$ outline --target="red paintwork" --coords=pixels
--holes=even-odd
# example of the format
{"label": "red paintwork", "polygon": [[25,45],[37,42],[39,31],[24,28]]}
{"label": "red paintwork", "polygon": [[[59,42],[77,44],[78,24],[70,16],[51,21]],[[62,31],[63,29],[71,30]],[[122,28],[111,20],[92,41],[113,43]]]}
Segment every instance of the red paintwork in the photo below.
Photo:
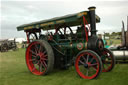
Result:
{"label": "red paintwork", "polygon": [[[88,41],[88,33],[85,26],[87,25],[85,24],[89,25],[88,24],[88,23],[85,17],[83,15],[83,20],[85,33],[86,38],[85,36],[87,43]],[[86,22],[86,24],[84,23]],[[90,27],[88,26],[89,27],[90,30]]]}
{"label": "red paintwork", "polygon": [[[103,68],[102,72],[108,72],[112,67],[113,62],[114,63],[111,59],[110,65],[109,65],[108,64],[108,62],[104,60],[103,63],[104,64],[105,64],[109,66],[106,67],[107,68]],[[108,53],[109,52],[105,51],[104,50],[103,55],[107,55],[106,57],[109,58],[110,57],[112,60],[112,55],[109,54],[111,56],[108,56],[107,52]]]}
{"label": "red paintwork", "polygon": [[[36,75],[43,75],[45,73],[46,69],[48,68],[46,67],[46,60],[47,60],[47,58],[46,55],[44,54],[44,52],[42,52],[40,48],[38,50],[35,50],[35,51],[31,52],[31,50],[32,50],[37,48],[35,48],[36,45],[39,45],[40,43],[36,41],[31,43],[28,47],[26,52],[26,63],[28,68],[32,73]],[[33,60],[37,62],[39,62],[36,65],[39,66],[39,69],[37,69],[37,67],[35,67],[34,63],[33,63]],[[40,60],[36,60],[36,59],[34,59],[32,60],[32,55],[33,55],[33,57],[37,58],[38,55],[40,57]],[[40,71],[40,66],[44,67],[44,69],[42,71]],[[33,54],[35,54],[35,56]],[[34,52],[34,53],[33,52]]]}
{"label": "red paintwork", "polygon": [[[91,79],[95,78],[98,74],[99,70],[100,72],[99,65],[100,65],[98,59],[96,58],[97,57],[87,52],[85,53],[86,52],[82,53],[77,57],[75,65],[77,73],[83,78],[86,79]],[[97,63],[96,63],[98,67],[94,66],[91,65],[94,65],[90,63],[92,62],[85,62],[88,64],[88,68],[92,67],[96,70],[95,74],[94,74],[91,76],[87,76],[83,74],[80,70],[79,65],[78,66],[80,58],[84,55],[86,55],[86,54],[91,56],[95,59]]]}
{"label": "red paintwork", "polygon": [[[77,45],[77,49],[80,50],[84,49],[83,48],[83,43],[78,43]],[[81,47],[79,47],[80,44]]]}
{"label": "red paintwork", "polygon": [[26,32],[27,40],[28,45],[30,43],[29,36],[28,37],[29,33],[30,32]]}

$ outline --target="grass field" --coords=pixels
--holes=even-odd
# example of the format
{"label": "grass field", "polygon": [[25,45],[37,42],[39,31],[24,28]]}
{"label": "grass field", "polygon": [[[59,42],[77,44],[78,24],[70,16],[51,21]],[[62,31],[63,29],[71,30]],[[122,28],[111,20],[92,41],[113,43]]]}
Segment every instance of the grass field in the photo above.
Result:
{"label": "grass field", "polygon": [[69,70],[54,70],[51,74],[44,76],[38,76],[31,74],[28,70],[26,66],[25,59],[25,49],[20,49],[16,51],[12,51],[4,53],[0,53],[0,85],[128,85],[128,64],[117,64],[113,70],[113,71],[106,73],[102,73],[97,79],[89,80],[85,80],[79,77],[76,73],[74,67],[69,68]]}
{"label": "grass field", "polygon": [[[109,39],[111,40],[107,40],[108,45],[117,45],[121,44],[121,40],[119,39]],[[113,44],[110,43],[111,41],[112,43]]]}

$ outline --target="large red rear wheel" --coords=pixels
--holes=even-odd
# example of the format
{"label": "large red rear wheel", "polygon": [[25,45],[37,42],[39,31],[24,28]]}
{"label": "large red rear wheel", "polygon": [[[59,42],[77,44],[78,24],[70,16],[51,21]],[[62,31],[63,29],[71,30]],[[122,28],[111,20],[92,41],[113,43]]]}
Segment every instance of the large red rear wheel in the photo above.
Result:
{"label": "large red rear wheel", "polygon": [[102,52],[102,56],[101,57],[102,62],[103,66],[102,64],[103,68],[102,72],[108,72],[112,70],[114,68],[115,64],[115,59],[113,53],[109,50],[105,48],[104,48]]}
{"label": "large red rear wheel", "polygon": [[28,48],[27,46],[26,55],[26,62],[27,66],[30,71],[31,72],[36,75],[43,75],[48,73],[53,69],[54,61],[54,56],[53,51],[51,47],[47,41],[41,40],[39,41],[35,41],[29,44]]}
{"label": "large red rear wheel", "polygon": [[85,79],[93,79],[97,77],[100,73],[102,71],[101,67],[102,69],[102,63],[99,56],[94,52],[89,50],[83,50],[85,51],[81,51],[77,56],[75,62],[75,67],[76,71],[80,77],[84,78]]}

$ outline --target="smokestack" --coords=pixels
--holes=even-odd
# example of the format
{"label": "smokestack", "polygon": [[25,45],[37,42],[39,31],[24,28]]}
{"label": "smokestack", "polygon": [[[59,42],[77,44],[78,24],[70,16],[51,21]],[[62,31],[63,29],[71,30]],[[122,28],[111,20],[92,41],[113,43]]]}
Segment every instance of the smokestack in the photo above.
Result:
{"label": "smokestack", "polygon": [[124,22],[122,20],[122,36],[121,41],[122,39],[121,43],[122,41],[122,46],[125,46],[125,31]]}
{"label": "smokestack", "polygon": [[96,7],[89,7],[88,10],[89,8],[89,12],[90,16],[89,14],[90,21],[91,31],[91,36],[96,36],[96,32],[97,32],[96,28],[96,24],[95,11]]}

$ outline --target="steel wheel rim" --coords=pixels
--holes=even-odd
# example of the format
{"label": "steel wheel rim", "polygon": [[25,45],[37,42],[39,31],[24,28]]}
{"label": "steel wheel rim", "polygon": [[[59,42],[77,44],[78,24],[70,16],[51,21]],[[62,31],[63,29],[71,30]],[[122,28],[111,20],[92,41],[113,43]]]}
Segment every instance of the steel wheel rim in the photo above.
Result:
{"label": "steel wheel rim", "polygon": [[[48,57],[46,51],[46,50],[40,43],[35,41],[36,42],[32,42],[28,47],[26,53],[26,61],[28,68],[30,71],[31,72],[36,75],[42,75],[46,72],[47,68],[48,64],[47,66],[48,62]],[[40,47],[37,47],[38,46]]]}
{"label": "steel wheel rim", "polygon": [[[113,63],[112,59],[112,55],[106,50],[105,51],[104,49],[103,54],[105,57],[105,58],[106,59],[102,60],[103,64],[103,68],[102,72],[109,72],[107,71],[111,70]],[[109,63],[109,57],[111,59]],[[110,66],[109,64],[110,62]]]}
{"label": "steel wheel rim", "polygon": [[[95,55],[92,55],[92,54],[87,52],[86,53],[85,52],[80,54],[77,58],[75,63],[75,67],[78,74],[79,74],[80,77],[84,78],[84,79],[92,79],[95,78],[98,74],[100,70],[99,68],[100,68],[100,65],[99,62]],[[84,73],[81,72],[80,68],[79,68],[79,62],[81,62],[81,57],[86,54],[86,55],[89,55],[89,57],[91,56],[93,58],[90,61],[88,61],[88,63],[85,64],[88,64],[88,68],[87,68],[88,71],[86,72],[86,75]],[[93,68],[95,72],[94,74],[91,75],[91,76],[89,76],[89,72],[91,71],[88,69]],[[95,60],[96,61],[96,63],[92,63],[93,60]],[[86,57],[84,56],[84,58]],[[86,61],[87,62],[87,60]],[[86,59],[87,59],[87,58]],[[91,65],[92,64],[92,65]],[[88,73],[87,73],[88,72]]]}

